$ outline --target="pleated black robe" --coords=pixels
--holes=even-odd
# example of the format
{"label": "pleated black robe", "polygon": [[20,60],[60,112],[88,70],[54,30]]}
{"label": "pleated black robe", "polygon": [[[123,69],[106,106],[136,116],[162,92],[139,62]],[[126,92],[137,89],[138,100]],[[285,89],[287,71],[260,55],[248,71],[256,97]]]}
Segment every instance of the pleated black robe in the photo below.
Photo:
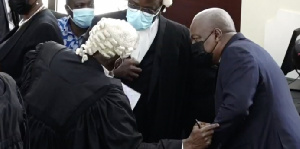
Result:
{"label": "pleated black robe", "polygon": [[22,101],[18,92],[18,87],[17,89],[16,82],[10,76],[4,73],[0,72],[0,149],[26,149],[26,147],[23,142],[23,141],[25,134],[26,125],[25,120],[25,109],[23,108]]}
{"label": "pleated black robe", "polygon": [[150,144],[142,143],[143,139],[142,135],[138,132],[135,120],[128,99],[124,94],[119,80],[106,77],[100,64],[92,57],[85,63],[81,63],[81,58],[64,46],[53,42],[49,42],[39,46],[35,54],[37,57],[27,71],[30,75],[26,74],[31,81],[24,81],[30,84],[25,97],[29,118],[30,146],[34,149],[137,149],[181,149],[181,140],[163,140],[156,144]]}

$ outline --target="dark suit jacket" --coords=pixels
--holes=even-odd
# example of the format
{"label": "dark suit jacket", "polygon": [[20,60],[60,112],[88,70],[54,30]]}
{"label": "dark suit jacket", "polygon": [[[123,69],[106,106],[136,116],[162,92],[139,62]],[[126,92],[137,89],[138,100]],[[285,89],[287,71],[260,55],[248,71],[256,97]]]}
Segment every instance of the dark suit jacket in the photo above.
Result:
{"label": "dark suit jacket", "polygon": [[300,118],[297,112],[291,96],[287,82],[282,72],[269,53],[259,46],[245,38],[242,34],[238,33],[229,42],[226,46],[223,52],[219,69],[216,94],[216,115],[215,122],[220,124],[220,128],[217,129],[213,137],[212,148],[216,148],[220,146],[225,149],[300,149]]}
{"label": "dark suit jacket", "polygon": [[17,82],[19,86],[20,84],[19,80],[22,70],[24,57],[25,53],[30,50],[35,49],[35,46],[41,43],[48,41],[55,41],[59,43],[63,43],[62,36],[59,28],[58,27],[56,18],[52,14],[49,10],[43,10],[31,18],[31,20],[19,28],[17,27],[8,34],[0,43],[0,67],[2,71],[7,73],[13,77]]}
{"label": "dark suit jacket", "polygon": [[[191,45],[188,28],[165,18],[161,15],[159,15],[159,29],[154,41],[139,67],[140,67],[144,70],[140,75],[140,77],[132,82],[124,80],[121,81],[130,87],[141,93],[141,97],[134,110],[140,132],[141,132],[147,142],[155,142],[161,139],[169,138],[176,139],[182,138],[182,135],[187,121],[184,120],[185,116],[184,108],[185,100],[189,98],[188,89],[189,85],[188,80],[190,72],[191,62],[191,54],[190,45]],[[104,17],[118,19],[126,20],[126,10],[97,16],[96,15],[91,25],[93,26]]]}
{"label": "dark suit jacket", "polygon": [[106,77],[100,64],[92,57],[85,63],[81,63],[81,58],[69,49],[62,45],[52,42],[48,42],[37,47],[38,52],[39,51],[36,59],[32,67],[32,84],[25,98],[29,117],[29,124],[31,148],[36,149],[181,149],[181,140],[163,140],[156,144],[151,144],[143,143],[143,137],[137,130],[136,122],[131,109],[128,98],[123,93],[121,84],[119,80]]}

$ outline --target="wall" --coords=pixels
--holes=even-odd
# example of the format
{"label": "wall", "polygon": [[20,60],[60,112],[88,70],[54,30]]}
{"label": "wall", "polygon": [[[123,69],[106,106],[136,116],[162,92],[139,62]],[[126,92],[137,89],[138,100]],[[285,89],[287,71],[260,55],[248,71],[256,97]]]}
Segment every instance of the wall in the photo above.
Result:
{"label": "wall", "polygon": [[222,8],[229,12],[235,22],[235,23],[237,30],[240,30],[241,10],[241,0],[230,0],[230,2],[223,0],[173,0],[173,5],[169,8],[168,8],[166,13],[164,14],[163,15],[170,19],[185,25],[189,27],[194,16],[199,12],[205,9],[213,7],[217,7]]}
{"label": "wall", "polygon": [[[162,14],[165,16],[170,19],[185,25],[185,26],[189,27],[192,20],[195,15],[199,12],[205,9],[213,7],[219,7],[224,9],[228,11],[232,17],[234,19],[237,30],[240,30],[241,12],[241,0],[231,0],[229,4],[227,1],[221,0],[208,0],[210,1],[204,0],[173,0],[173,4],[172,7],[168,8],[166,13]],[[102,14],[108,12],[126,9],[127,5],[127,0],[96,0],[95,3],[95,14]],[[64,0],[56,0],[57,2],[57,11],[61,13],[66,13],[64,6],[66,1]],[[42,0],[46,2],[47,0]],[[48,0],[50,1],[55,1],[53,0]]]}
{"label": "wall", "polygon": [[[96,15],[120,10],[123,10],[127,8],[127,0],[94,0],[95,12]],[[65,14],[67,13],[65,9],[66,0],[57,0],[57,12],[63,13]]]}
{"label": "wall", "polygon": [[264,37],[265,23],[269,20],[275,17],[279,9],[284,9],[292,11],[296,11],[300,12],[300,0],[242,0],[242,5],[241,26],[241,31],[249,38],[250,38],[257,43],[262,46],[263,46],[264,42]]}
{"label": "wall", "polygon": [[[273,57],[279,66],[281,66],[287,48],[292,34],[292,31],[297,28],[300,28],[300,0],[242,0],[241,30],[244,35],[253,41],[265,48]],[[290,77],[297,77],[293,73]]]}

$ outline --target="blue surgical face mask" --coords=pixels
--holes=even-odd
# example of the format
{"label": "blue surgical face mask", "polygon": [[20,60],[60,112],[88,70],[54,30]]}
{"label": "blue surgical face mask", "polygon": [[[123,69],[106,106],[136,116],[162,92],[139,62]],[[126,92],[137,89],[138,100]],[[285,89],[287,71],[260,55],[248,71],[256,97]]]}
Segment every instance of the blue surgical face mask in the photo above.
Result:
{"label": "blue surgical face mask", "polygon": [[91,25],[92,21],[94,17],[94,9],[90,8],[84,8],[80,9],[76,9],[72,10],[73,14],[73,16],[72,20],[78,27],[83,28],[89,28]]}
{"label": "blue surgical face mask", "polygon": [[138,31],[144,30],[149,28],[152,25],[154,17],[155,17],[155,15],[140,11],[141,10],[131,9],[133,8],[128,8],[127,11],[127,22],[128,22]]}

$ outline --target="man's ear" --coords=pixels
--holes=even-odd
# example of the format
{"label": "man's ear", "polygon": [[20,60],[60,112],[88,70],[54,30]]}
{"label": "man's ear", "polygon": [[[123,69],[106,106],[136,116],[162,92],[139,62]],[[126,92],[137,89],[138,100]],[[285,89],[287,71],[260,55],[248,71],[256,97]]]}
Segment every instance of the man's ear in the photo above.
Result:
{"label": "man's ear", "polygon": [[216,42],[219,42],[222,36],[222,34],[223,34],[221,29],[217,28],[216,28],[214,32],[215,32],[215,38]]}

